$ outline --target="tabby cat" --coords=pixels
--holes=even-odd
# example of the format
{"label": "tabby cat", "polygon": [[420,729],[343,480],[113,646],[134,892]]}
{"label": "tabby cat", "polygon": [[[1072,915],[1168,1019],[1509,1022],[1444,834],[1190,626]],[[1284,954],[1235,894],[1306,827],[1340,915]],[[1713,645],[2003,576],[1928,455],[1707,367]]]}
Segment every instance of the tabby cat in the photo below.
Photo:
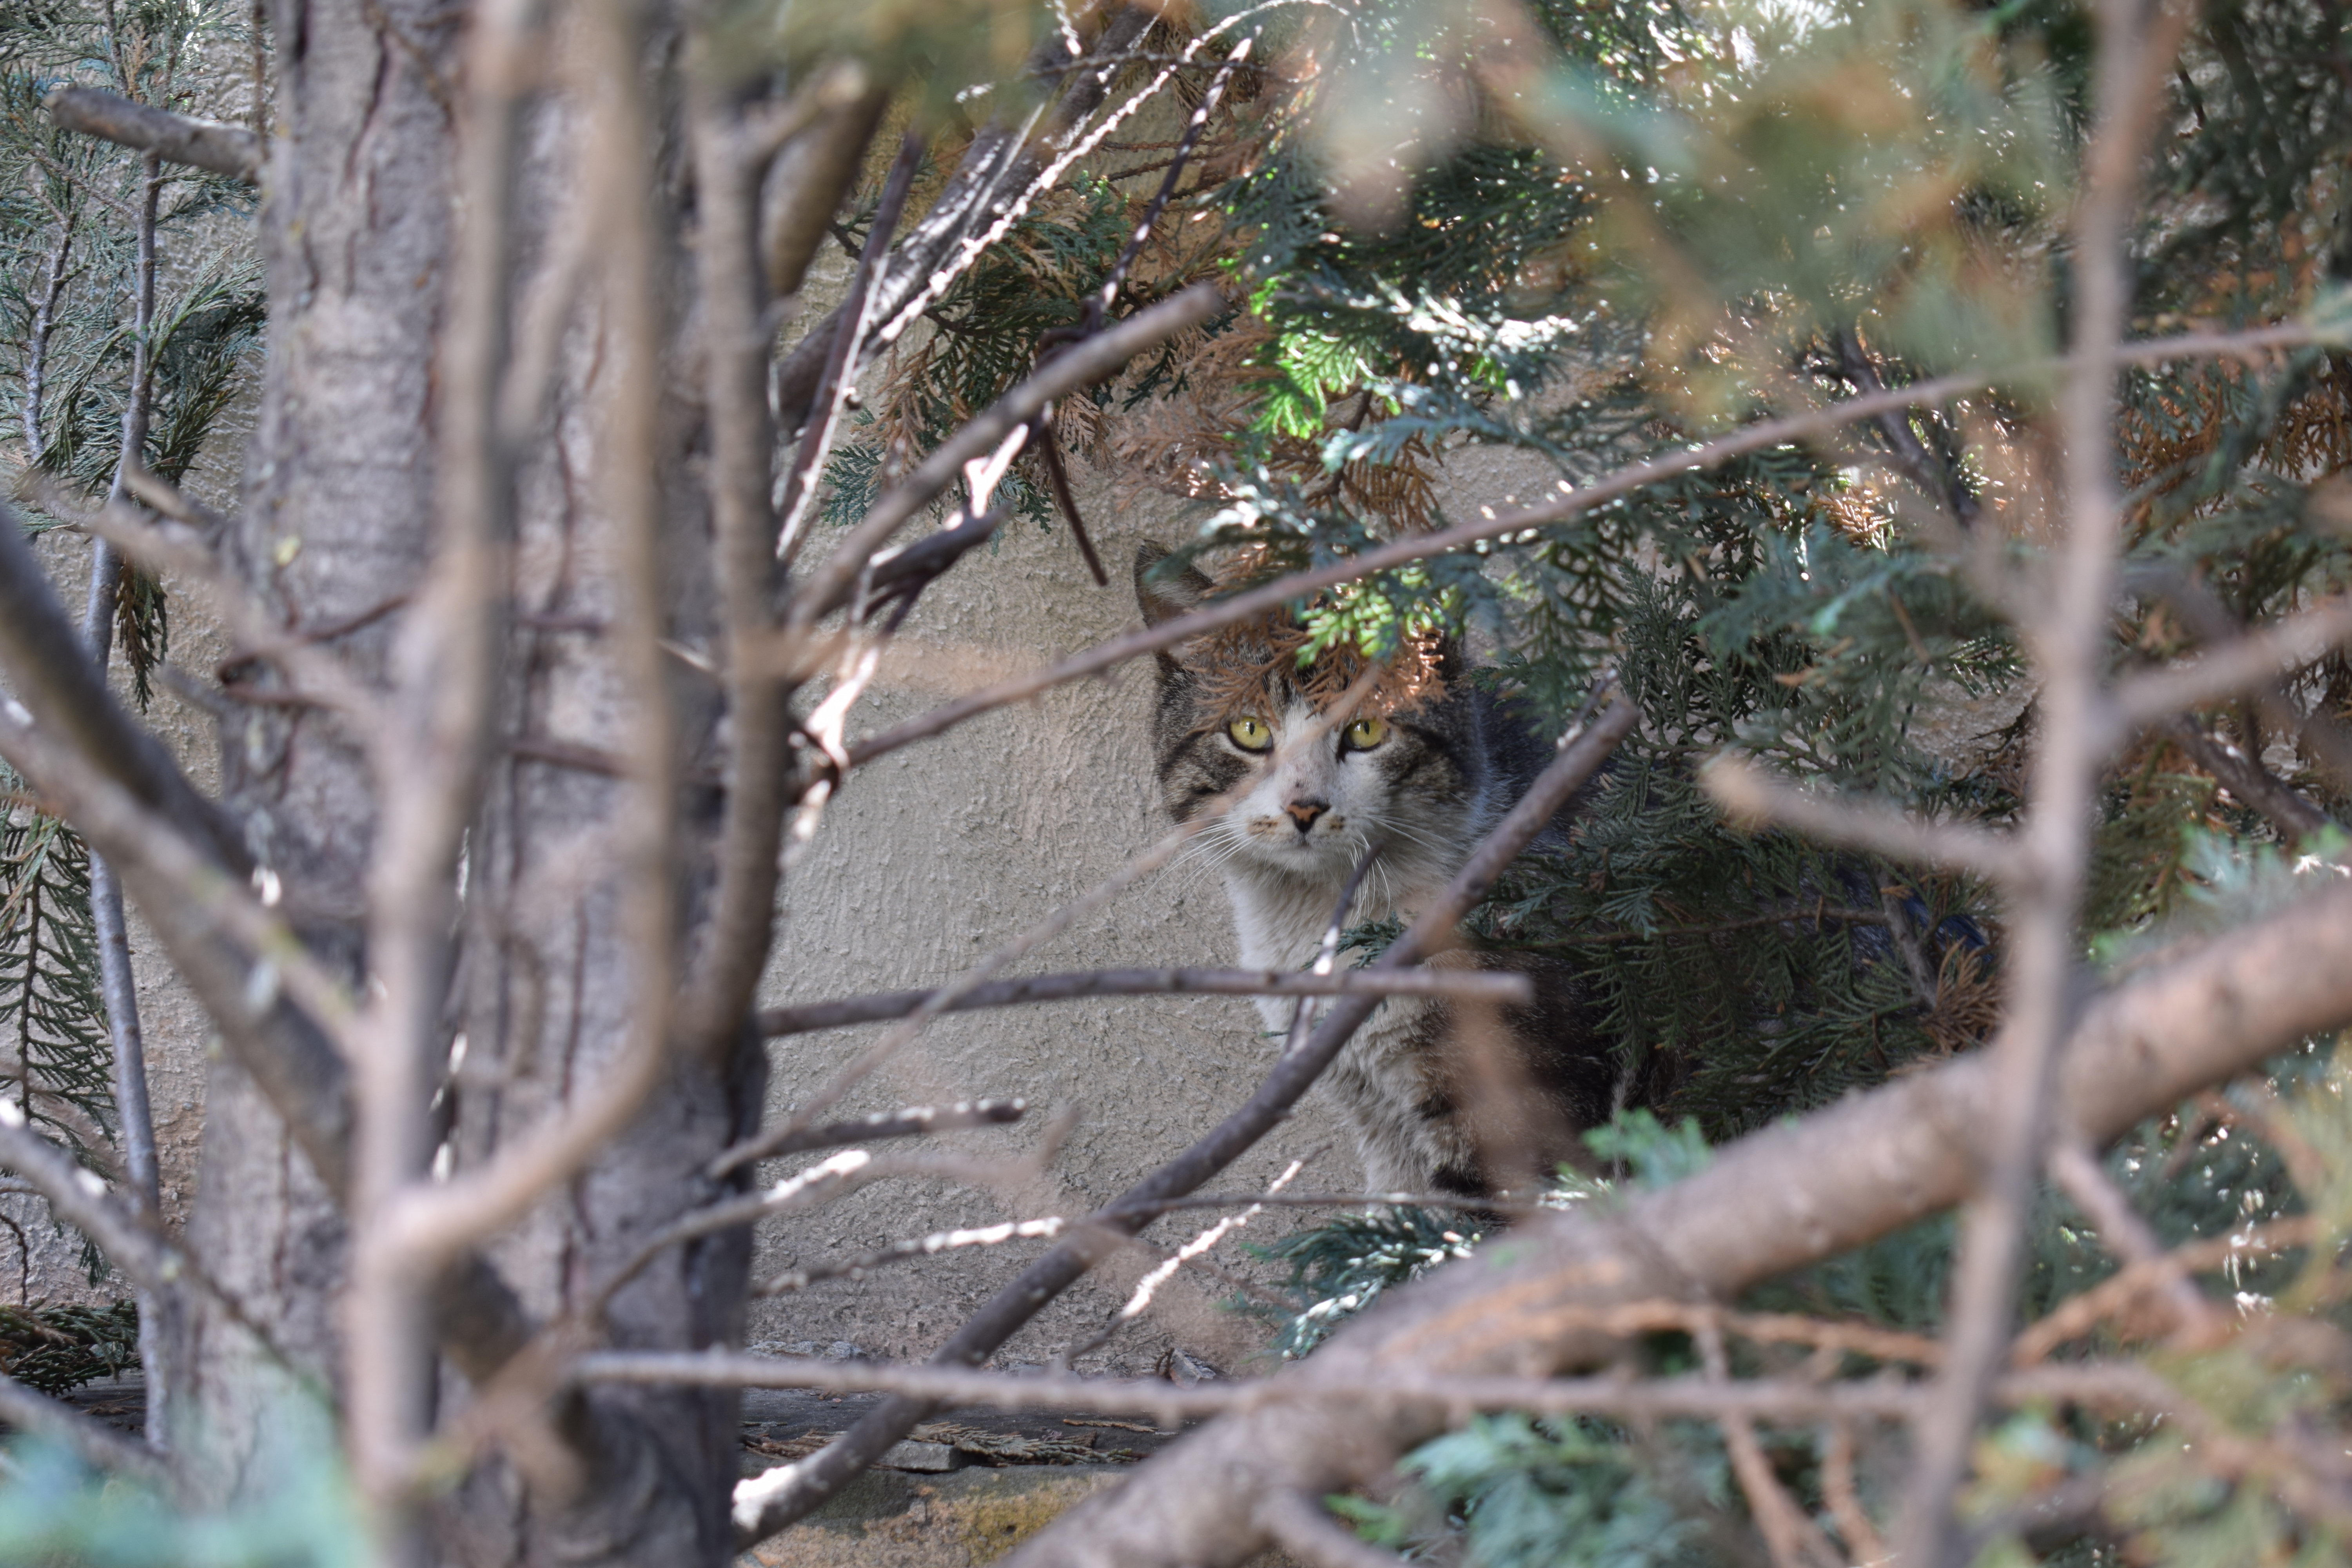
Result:
{"label": "tabby cat", "polygon": [[[1293,971],[1314,963],[1341,889],[1371,842],[1381,844],[1348,920],[1351,924],[1410,915],[1458,870],[1471,849],[1524,793],[1548,752],[1499,700],[1471,680],[1451,639],[1409,642],[1396,658],[1370,669],[1350,653],[1329,649],[1301,668],[1306,633],[1280,615],[1207,635],[1160,655],[1153,742],[1164,804],[1180,824],[1229,802],[1202,834],[1229,893],[1244,965]],[[1537,986],[1533,1005],[1498,1009],[1428,998],[1389,998],[1358,1032],[1323,1079],[1353,1131],[1370,1189],[1487,1196],[1520,1185],[1579,1153],[1575,1134],[1608,1116],[1617,1079],[1571,968],[1543,955],[1454,950],[1437,963],[1526,973]],[[1136,559],[1136,591],[1147,622],[1155,625],[1199,605],[1217,584],[1148,543]],[[1257,1004],[1269,1030],[1286,1031],[1296,1002],[1269,996]]]}

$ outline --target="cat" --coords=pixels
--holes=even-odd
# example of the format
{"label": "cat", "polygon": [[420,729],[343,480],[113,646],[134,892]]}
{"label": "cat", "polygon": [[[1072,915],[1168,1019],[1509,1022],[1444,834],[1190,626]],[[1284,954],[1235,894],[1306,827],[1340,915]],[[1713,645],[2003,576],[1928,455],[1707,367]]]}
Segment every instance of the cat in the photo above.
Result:
{"label": "cat", "polygon": [[[1348,917],[1350,925],[1411,915],[1457,872],[1474,846],[1521,796],[1549,754],[1506,704],[1473,679],[1453,638],[1408,638],[1397,656],[1372,668],[1348,651],[1328,650],[1301,668],[1307,632],[1280,613],[1161,651],[1153,725],[1157,772],[1165,807],[1179,824],[1230,801],[1202,837],[1227,887],[1243,965],[1285,972],[1314,963],[1342,889],[1371,842],[1381,844]],[[1535,984],[1534,1004],[1498,1009],[1432,998],[1389,998],[1358,1031],[1322,1079],[1352,1131],[1370,1190],[1492,1197],[1584,1157],[1576,1135],[1607,1118],[1624,1088],[1572,967],[1548,955],[1454,950],[1438,965],[1521,972]],[[1147,623],[1155,626],[1201,605],[1218,586],[1199,570],[1168,562],[1165,549],[1145,543],[1135,560],[1136,592]],[[1287,1033],[1296,1001],[1266,996],[1256,1004],[1269,1031]]]}

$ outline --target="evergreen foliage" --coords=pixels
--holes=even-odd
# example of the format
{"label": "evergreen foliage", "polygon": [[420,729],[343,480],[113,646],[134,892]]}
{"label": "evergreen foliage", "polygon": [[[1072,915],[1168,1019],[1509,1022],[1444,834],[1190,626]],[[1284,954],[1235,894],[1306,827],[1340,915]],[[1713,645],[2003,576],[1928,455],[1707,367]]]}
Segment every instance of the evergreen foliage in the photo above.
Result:
{"label": "evergreen foliage", "polygon": [[[154,228],[155,296],[143,387],[134,389],[143,172],[138,153],[58,127],[41,105],[45,92],[68,80],[100,86],[160,106],[205,114],[226,85],[217,51],[246,37],[247,11],[202,0],[145,0],[129,7],[73,4],[15,6],[0,16],[0,387],[9,411],[0,438],[17,448],[19,467],[38,471],[77,499],[104,499],[122,459],[126,411],[135,394],[147,404],[142,464],[170,481],[184,479],[242,388],[264,324],[260,278],[238,220],[252,209],[251,189],[224,177],[163,164]],[[115,1134],[110,1038],[100,984],[87,848],[62,821],[41,811],[0,766],[0,1029],[8,1046],[0,1090],[29,1121],[96,1168],[109,1165]],[[40,1327],[22,1318],[25,1363],[9,1370],[38,1386],[67,1387],[135,1352],[135,1331],[109,1318]],[[136,699],[143,708],[169,647],[170,607],[161,583],[136,569],[124,571],[114,623]],[[15,497],[28,531],[57,528],[37,490],[20,482]],[[102,1257],[84,1247],[93,1283],[106,1273]]]}
{"label": "evergreen foliage", "polygon": [[[90,909],[88,851],[62,823],[19,803],[0,809],[0,1028],[5,1028],[8,1060],[0,1068],[0,1089],[29,1121],[84,1152],[111,1128],[110,1038],[101,995]],[[0,767],[0,791],[16,783]]]}
{"label": "evergreen foliage", "polygon": [[21,1308],[0,1306],[0,1372],[42,1393],[57,1394],[100,1379],[112,1377],[138,1363],[138,1312],[134,1302],[123,1300],[99,1307],[53,1306]]}
{"label": "evergreen foliage", "polygon": [[[121,455],[125,411],[133,395],[140,214],[146,183],[138,153],[57,126],[40,105],[45,92],[68,80],[100,86],[156,106],[204,113],[225,84],[212,53],[245,38],[246,11],[208,0],[152,0],[121,11],[80,4],[16,7],[0,23],[0,378],[13,416],[4,426],[28,465],[48,471],[73,492],[96,499],[109,492]],[[184,476],[238,387],[241,370],[259,344],[263,309],[258,270],[247,256],[241,224],[212,221],[250,213],[253,192],[235,180],[167,164],[154,226],[156,296],[143,390],[150,409],[141,462],[172,481]],[[118,629],[141,704],[151,700],[152,672],[168,653],[169,611],[161,585],[141,572],[125,572],[118,605]],[[53,526],[35,507],[34,526]]]}

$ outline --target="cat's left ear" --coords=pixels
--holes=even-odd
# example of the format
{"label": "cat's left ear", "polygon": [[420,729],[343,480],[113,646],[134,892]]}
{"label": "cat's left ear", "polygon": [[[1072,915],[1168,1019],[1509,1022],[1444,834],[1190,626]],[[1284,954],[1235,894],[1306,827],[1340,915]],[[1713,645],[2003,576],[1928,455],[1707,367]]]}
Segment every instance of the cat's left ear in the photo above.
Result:
{"label": "cat's left ear", "polygon": [[1213,584],[1203,574],[1190,565],[1170,568],[1171,552],[1164,546],[1147,542],[1139,546],[1134,570],[1134,580],[1139,603],[1147,626],[1155,626],[1200,607],[1213,591]]}

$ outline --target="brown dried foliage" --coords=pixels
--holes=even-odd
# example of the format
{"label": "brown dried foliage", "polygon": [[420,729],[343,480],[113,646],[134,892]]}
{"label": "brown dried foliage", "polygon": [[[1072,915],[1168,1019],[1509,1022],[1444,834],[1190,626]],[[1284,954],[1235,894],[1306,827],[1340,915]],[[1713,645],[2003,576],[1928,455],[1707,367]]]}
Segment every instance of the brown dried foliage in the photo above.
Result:
{"label": "brown dried foliage", "polygon": [[[1282,694],[1286,687],[1304,697],[1318,712],[1328,713],[1369,674],[1371,682],[1354,703],[1353,713],[1386,715],[1410,711],[1444,697],[1444,641],[1435,633],[1406,634],[1393,652],[1376,661],[1345,642],[1327,647],[1301,664],[1312,639],[1308,628],[1288,615],[1276,614],[1228,626],[1181,646],[1175,655],[1199,680],[1197,703],[1203,721],[1220,724],[1246,714],[1275,715],[1286,705]],[[1271,559],[1263,546],[1248,546],[1234,552],[1206,574],[1221,593],[1275,574]]]}

